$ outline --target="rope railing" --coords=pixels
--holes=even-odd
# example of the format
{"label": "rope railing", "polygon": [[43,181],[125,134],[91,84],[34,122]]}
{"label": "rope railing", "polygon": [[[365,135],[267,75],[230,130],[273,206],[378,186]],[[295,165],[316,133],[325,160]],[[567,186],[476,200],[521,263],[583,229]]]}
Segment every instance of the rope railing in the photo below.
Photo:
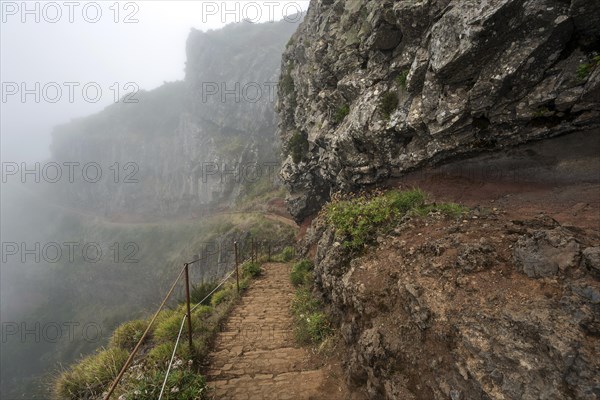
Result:
{"label": "rope railing", "polygon": [[[180,339],[182,334],[185,321],[188,316],[187,314],[184,314],[178,335],[175,344],[169,364],[165,376],[161,390],[158,400],[161,400],[163,395],[170,372],[173,364]],[[193,311],[206,300],[218,289],[232,276],[235,271],[236,270],[232,270],[226,278],[207,295],[190,310]]]}
{"label": "rope railing", "polygon": [[162,385],[160,394],[158,400],[161,400],[163,395],[171,368],[172,367],[176,352],[183,330],[187,316],[187,314],[185,314],[183,318],[175,344],[173,353],[169,362],[168,368],[166,372],[164,380]]}
{"label": "rope railing", "polygon": [[[236,273],[236,284],[237,292],[240,293],[239,276],[239,255],[238,242],[234,241],[235,264],[235,268],[207,295],[193,307],[190,306],[189,266],[203,260],[203,256],[190,262],[186,262],[153,316],[142,336],[139,340],[113,382],[103,400],[109,400],[131,364],[155,321],[172,294],[179,280],[185,275],[186,303],[187,310],[182,319],[182,321],[175,345],[161,389],[159,400],[162,398],[169,374],[171,370],[186,320],[188,324],[188,337],[190,348],[193,349],[192,332],[192,325],[191,312],[205,301],[228,280]],[[251,239],[250,257],[243,261],[250,261],[255,262],[258,258],[258,247],[252,237]],[[269,242],[268,249],[268,259],[270,262],[271,256],[271,245]]]}

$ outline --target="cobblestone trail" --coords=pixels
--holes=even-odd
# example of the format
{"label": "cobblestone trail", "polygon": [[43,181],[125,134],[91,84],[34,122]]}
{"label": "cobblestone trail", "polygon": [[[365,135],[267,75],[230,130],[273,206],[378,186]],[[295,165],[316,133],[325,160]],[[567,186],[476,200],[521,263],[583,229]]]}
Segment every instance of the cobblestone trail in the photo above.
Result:
{"label": "cobblestone trail", "polygon": [[290,268],[287,264],[272,263],[263,265],[263,275],[253,282],[230,316],[222,332],[218,334],[213,351],[209,356],[209,366],[207,377],[210,387],[214,388],[215,399],[275,399],[279,400],[292,399],[322,399],[322,388],[327,382],[327,371],[310,367],[310,355],[307,349],[298,347],[294,340],[290,305],[294,292],[289,277]]}

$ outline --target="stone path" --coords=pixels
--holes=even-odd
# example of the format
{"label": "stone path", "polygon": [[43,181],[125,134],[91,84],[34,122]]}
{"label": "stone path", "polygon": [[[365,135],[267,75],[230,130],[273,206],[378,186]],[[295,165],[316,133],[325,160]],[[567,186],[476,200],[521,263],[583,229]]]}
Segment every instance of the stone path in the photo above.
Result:
{"label": "stone path", "polygon": [[263,276],[253,282],[230,316],[222,332],[218,334],[213,351],[209,356],[209,368],[206,374],[210,387],[214,388],[214,399],[275,399],[279,400],[292,399],[323,399],[321,388],[326,384],[328,378],[326,370],[311,367],[309,351],[304,348],[299,348],[295,343],[293,335],[293,321],[289,308],[295,290],[289,280],[290,267],[285,264],[270,263],[263,265]]}

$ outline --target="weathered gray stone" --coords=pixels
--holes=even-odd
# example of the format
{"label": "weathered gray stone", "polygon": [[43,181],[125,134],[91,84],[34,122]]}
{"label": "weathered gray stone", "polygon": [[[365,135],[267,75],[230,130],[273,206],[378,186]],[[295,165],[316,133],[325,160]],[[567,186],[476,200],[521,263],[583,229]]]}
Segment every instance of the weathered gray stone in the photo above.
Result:
{"label": "weathered gray stone", "polygon": [[600,277],[600,247],[590,247],[583,250],[582,255],[582,262],[583,266],[587,268],[594,276]]}
{"label": "weathered gray stone", "polygon": [[[600,35],[600,8],[596,2],[580,0],[567,1],[557,0],[409,1],[313,0],[307,16],[283,56],[283,70],[289,70],[294,83],[294,91],[280,92],[278,103],[281,120],[279,130],[283,143],[295,132],[305,132],[311,145],[301,164],[287,158],[280,174],[291,193],[288,205],[292,214],[299,220],[315,213],[333,192],[352,190],[390,178],[401,176],[409,170],[455,158],[600,126],[600,68],[594,67],[584,77],[579,68],[584,64],[596,65],[592,62]],[[392,96],[399,98],[397,108],[384,111],[381,103]],[[338,109],[349,106],[349,114],[340,120]]]}
{"label": "weathered gray stone", "polygon": [[573,237],[562,228],[556,228],[552,230],[539,230],[530,235],[525,235],[520,238],[516,244],[513,253],[514,259],[518,269],[532,278],[550,277],[568,269],[577,266],[580,255],[580,249],[579,245]]}

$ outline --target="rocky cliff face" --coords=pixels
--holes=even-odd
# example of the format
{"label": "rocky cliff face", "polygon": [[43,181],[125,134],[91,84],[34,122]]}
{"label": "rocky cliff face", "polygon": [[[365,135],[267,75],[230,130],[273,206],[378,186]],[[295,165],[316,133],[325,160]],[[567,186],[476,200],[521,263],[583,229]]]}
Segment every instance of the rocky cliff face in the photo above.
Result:
{"label": "rocky cliff face", "polygon": [[[498,213],[456,222],[433,216],[423,220],[405,220],[391,237],[382,237],[376,252],[348,263],[340,262],[346,256],[330,231],[325,231],[318,241],[317,260],[317,279],[337,313],[349,354],[347,362],[348,380],[366,389],[372,399],[532,399],[551,398],[596,399],[600,391],[598,353],[598,311],[600,299],[597,282],[599,247],[587,247],[584,251],[576,234],[550,220],[534,220],[505,225]],[[515,258],[525,273],[520,273],[512,266]],[[549,265],[557,266],[554,272],[543,268]],[[513,255],[510,250],[511,243],[516,243]]]}
{"label": "rocky cliff face", "polygon": [[[147,216],[194,215],[213,207],[226,207],[241,197],[249,185],[261,179],[275,179],[279,162],[277,153],[276,122],[274,107],[282,51],[298,23],[282,22],[261,24],[242,23],[228,26],[221,30],[205,32],[192,30],[187,42],[186,81],[169,83],[149,92],[140,92],[136,97],[139,103],[116,103],[100,113],[57,128],[54,133],[53,159],[60,162],[98,163],[104,175],[97,183],[82,178],[81,167],[77,170],[77,185],[61,185],[59,191],[65,201],[110,216]],[[94,181],[95,167],[88,171]]]}
{"label": "rocky cliff face", "polygon": [[345,363],[348,382],[366,391],[370,399],[425,399],[429,400],[492,399],[597,399],[600,394],[600,362],[598,358],[600,328],[599,237],[586,237],[578,228],[563,226],[548,216],[511,221],[502,209],[487,210],[475,209],[458,220],[434,213],[426,217],[404,217],[390,235],[380,235],[375,246],[359,257],[350,254],[330,227],[317,219],[307,237],[316,264],[315,275],[317,287],[338,323],[347,356]]}
{"label": "rocky cliff face", "polygon": [[600,2],[580,0],[385,1],[347,0],[313,0],[306,18],[284,53],[278,106],[281,117],[280,134],[287,147],[288,156],[280,173],[291,192],[288,201],[290,211],[299,220],[317,211],[333,191],[354,189],[390,178],[401,176],[408,171],[443,161],[600,126]]}

